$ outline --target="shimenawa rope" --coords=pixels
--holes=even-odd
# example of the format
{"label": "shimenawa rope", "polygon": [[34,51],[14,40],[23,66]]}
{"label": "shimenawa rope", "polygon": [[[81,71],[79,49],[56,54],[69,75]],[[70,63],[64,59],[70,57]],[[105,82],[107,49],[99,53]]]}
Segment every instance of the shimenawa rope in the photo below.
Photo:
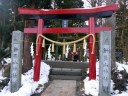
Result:
{"label": "shimenawa rope", "polygon": [[45,40],[50,41],[48,42],[52,42],[52,52],[54,52],[54,44],[61,45],[63,45],[63,54],[65,54],[65,45],[75,44],[74,45],[73,53],[74,52],[76,52],[76,43],[80,42],[80,41],[84,40],[83,47],[85,44],[85,39],[89,37],[90,36],[94,37],[93,38],[93,43],[92,50],[91,54],[94,54],[94,50],[95,38],[94,34],[87,34],[89,35],[85,36],[84,37],[79,39],[75,41],[67,42],[62,42],[54,41],[40,34],[37,36],[36,43],[36,55],[38,55],[38,41],[39,37],[42,37],[43,38],[43,42],[42,47],[45,47]]}

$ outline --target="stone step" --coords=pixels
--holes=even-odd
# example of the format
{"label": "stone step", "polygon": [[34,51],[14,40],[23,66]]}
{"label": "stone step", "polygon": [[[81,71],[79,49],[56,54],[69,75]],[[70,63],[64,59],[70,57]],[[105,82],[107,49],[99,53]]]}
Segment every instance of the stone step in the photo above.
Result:
{"label": "stone step", "polygon": [[44,60],[42,61],[49,65],[53,68],[66,68],[79,69],[85,69],[89,67],[89,63],[87,62],[80,62],[66,61],[48,61]]}
{"label": "stone step", "polygon": [[80,76],[82,75],[82,69],[76,69],[62,68],[52,68],[50,74],[53,75],[67,75]]}
{"label": "stone step", "polygon": [[77,76],[65,75],[50,75],[50,79],[53,80],[81,80],[82,76]]}

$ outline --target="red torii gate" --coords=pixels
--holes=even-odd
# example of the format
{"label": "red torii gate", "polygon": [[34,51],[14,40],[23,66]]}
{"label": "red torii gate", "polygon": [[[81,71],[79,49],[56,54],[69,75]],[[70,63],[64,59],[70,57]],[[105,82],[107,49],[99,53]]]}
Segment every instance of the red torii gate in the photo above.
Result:
{"label": "red torii gate", "polygon": [[[114,12],[118,9],[118,4],[112,4],[107,6],[94,8],[90,9],[79,8],[71,9],[53,9],[43,10],[39,9],[23,8],[18,8],[19,14],[23,15],[25,19],[38,19],[38,28],[24,28],[24,33],[37,33],[37,37],[39,34],[50,33],[87,33],[91,34],[90,33],[95,35],[95,33],[98,33],[103,30],[110,30],[111,32],[111,27],[95,27],[95,18],[104,18],[111,17]],[[44,20],[49,20],[52,19],[72,19],[89,20],[89,27],[73,28],[43,28],[44,24]],[[90,37],[89,38],[89,79],[96,79],[96,46],[94,46],[94,54],[91,54],[92,50],[92,44],[93,40],[92,36]],[[38,44],[36,48],[36,50],[40,50],[38,51],[38,55],[35,55],[34,73],[34,81],[39,81],[40,71],[41,56],[42,50],[42,42],[43,38],[39,37]]]}

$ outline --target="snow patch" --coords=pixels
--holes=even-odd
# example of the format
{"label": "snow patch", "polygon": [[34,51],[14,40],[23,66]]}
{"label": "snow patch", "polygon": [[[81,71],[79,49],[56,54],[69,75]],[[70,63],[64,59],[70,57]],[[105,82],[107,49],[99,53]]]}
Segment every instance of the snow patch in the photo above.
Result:
{"label": "snow patch", "polygon": [[84,81],[85,91],[87,95],[91,95],[90,94],[94,96],[98,96],[99,88],[99,81],[97,80],[89,80],[89,77],[87,77]]}
{"label": "snow patch", "polygon": [[0,71],[0,82],[3,82],[1,81],[7,78],[5,77],[3,77],[2,74],[4,70],[3,71],[3,67]]}
{"label": "snow patch", "polygon": [[[7,87],[6,85],[0,93],[0,96],[30,96],[35,93],[41,92],[44,86],[44,84],[48,82],[49,78],[48,77],[50,69],[50,66],[43,62],[41,62],[41,65],[40,70],[41,68],[40,73],[40,80],[38,82],[34,82],[33,79],[33,68],[24,74],[23,73],[21,83],[22,87],[16,92],[12,93],[10,91],[10,82],[9,82]],[[43,86],[38,89],[40,90],[35,90],[40,86],[38,85],[42,85]]]}
{"label": "snow patch", "polygon": [[116,66],[118,71],[120,72],[121,71],[126,70],[127,74],[128,72],[128,65],[119,63],[120,62],[116,62]]}
{"label": "snow patch", "polygon": [[[99,90],[99,62],[100,61],[96,62],[96,80],[89,80],[89,77],[87,77],[83,80],[84,84],[84,86],[85,94],[94,96],[98,96]],[[111,82],[111,90],[110,88],[111,92],[111,93],[115,94],[110,96],[128,96],[128,84],[127,87],[127,91],[125,92],[123,92],[119,94],[119,90],[114,90],[114,83],[112,79]],[[117,69],[119,72],[122,71],[126,70],[127,74],[128,72],[128,65],[124,64],[123,64],[116,62],[116,65]],[[122,76],[123,75],[119,74],[119,78],[122,78]],[[87,74],[89,73],[89,69],[88,67]]]}
{"label": "snow patch", "polygon": [[128,92],[123,92],[120,94],[112,95],[115,96],[128,96]]}
{"label": "snow patch", "polygon": [[4,58],[4,60],[7,64],[11,63],[11,58]]}

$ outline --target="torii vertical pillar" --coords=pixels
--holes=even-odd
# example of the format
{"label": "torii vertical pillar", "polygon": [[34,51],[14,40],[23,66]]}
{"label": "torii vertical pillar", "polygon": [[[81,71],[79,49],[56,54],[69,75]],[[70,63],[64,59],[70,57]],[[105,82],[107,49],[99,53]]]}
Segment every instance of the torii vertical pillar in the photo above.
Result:
{"label": "torii vertical pillar", "polygon": [[[93,49],[94,53],[92,54],[93,41],[93,37],[91,35],[89,38],[89,80],[95,79],[94,80],[96,79],[96,43],[94,46],[94,51]],[[89,34],[94,34],[95,37],[95,18],[94,17],[90,17],[89,20]]]}
{"label": "torii vertical pillar", "polygon": [[[38,39],[38,44],[36,45],[36,49],[35,52],[36,54],[35,54],[35,63],[34,63],[34,78],[33,79],[34,79],[34,81],[39,81],[39,77],[40,77],[40,64],[41,64],[41,54],[42,54],[42,40],[44,39],[42,37],[39,37],[39,39]],[[40,34],[42,35],[43,34],[43,26],[44,26],[44,22],[43,19],[38,19],[37,37]],[[37,50],[37,53],[36,53],[36,50]],[[37,46],[38,46],[38,47]],[[38,48],[38,49],[37,49]]]}

